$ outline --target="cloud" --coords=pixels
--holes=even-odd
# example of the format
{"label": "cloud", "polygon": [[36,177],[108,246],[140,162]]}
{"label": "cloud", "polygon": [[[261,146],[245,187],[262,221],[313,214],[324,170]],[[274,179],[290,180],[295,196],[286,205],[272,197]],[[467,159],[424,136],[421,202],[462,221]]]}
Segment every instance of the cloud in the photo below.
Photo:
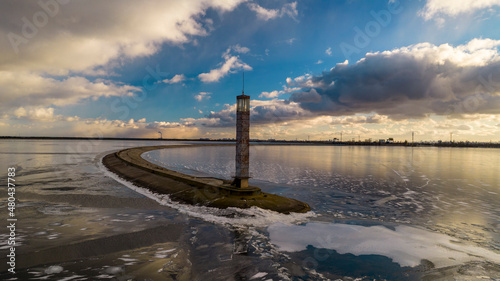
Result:
{"label": "cloud", "polygon": [[245,54],[251,51],[250,50],[248,47],[241,46],[238,44],[231,46],[227,48],[225,52],[223,53],[222,57],[224,58],[230,56],[231,52],[233,52],[241,54]]}
{"label": "cloud", "polygon": [[20,55],[15,55],[14,48],[7,36],[1,36],[0,46],[3,51],[0,55],[0,69],[43,71],[58,75],[66,74],[70,71],[83,71],[93,69],[120,57],[134,57],[151,55],[157,51],[161,43],[166,42],[177,44],[189,43],[194,36],[207,36],[208,32],[199,19],[199,14],[204,14],[207,9],[214,8],[223,11],[234,9],[242,0],[217,1],[201,0],[171,1],[153,0],[145,1],[138,5],[132,0],[111,0],[107,1],[97,1],[90,4],[78,1],[70,1],[64,5],[59,5],[59,12],[49,18],[45,26],[38,28],[28,36],[23,36],[24,17],[30,19],[38,12],[45,13],[36,1],[21,3],[17,1],[11,1],[9,8],[0,10],[0,29],[3,34],[15,34],[26,38],[27,42],[17,46]]}
{"label": "cloud", "polygon": [[318,60],[315,64],[322,64],[324,62],[322,60]]}
{"label": "cloud", "polygon": [[488,114],[500,114],[500,57],[498,51],[500,40],[474,39],[466,44],[455,47],[445,44],[438,46],[427,43],[423,43],[390,51],[370,53],[353,65],[338,64],[329,71],[317,76],[303,77],[286,80],[289,85],[299,84],[303,89],[292,94],[289,100],[299,103],[302,108],[320,115],[340,116],[361,113],[377,113],[394,119],[405,118],[422,118],[430,114],[445,115],[457,115],[477,113]]}
{"label": "cloud", "polygon": [[297,92],[293,94],[290,98],[290,100],[299,103],[319,103],[323,100],[322,99],[321,95],[315,90],[317,89],[311,89],[311,90],[307,92],[303,91]]}
{"label": "cloud", "polygon": [[286,15],[295,20],[297,20],[298,13],[297,8],[297,2],[291,2],[293,3],[288,3],[284,5],[281,9],[267,9],[255,3],[248,3],[248,5],[249,9],[255,12],[256,12],[258,18],[267,21],[271,19],[280,18]]}
{"label": "cloud", "polygon": [[0,71],[0,84],[2,88],[0,95],[2,101],[0,108],[5,111],[11,108],[23,106],[49,106],[53,105],[60,106],[74,104],[83,99],[116,96],[129,96],[141,90],[137,87],[118,84],[109,80],[97,79],[94,81],[90,81],[86,78],[77,76],[60,79],[45,77],[35,73],[22,71],[18,72]]}
{"label": "cloud", "polygon": [[162,121],[158,122],[159,121],[155,121],[151,123],[150,123],[145,126],[145,128],[150,129],[155,129],[176,128],[188,126],[189,127],[193,125],[189,123],[184,123],[184,124],[177,122],[166,122]]}
{"label": "cloud", "polygon": [[195,99],[200,102],[204,100],[207,100],[211,98],[211,93],[205,92],[200,92],[199,94],[195,96]]}
{"label": "cloud", "polygon": [[25,109],[24,107],[18,107],[13,113],[14,116],[19,119],[23,119],[32,121],[51,122],[55,121],[57,119],[63,117],[61,116],[54,116],[54,108],[40,108],[42,107]]}
{"label": "cloud", "polygon": [[359,115],[340,117],[334,117],[330,123],[332,125],[336,125],[357,124],[375,124],[384,123],[388,120],[387,116],[375,114],[371,114],[369,115]]}
{"label": "cloud", "polygon": [[262,97],[269,98],[277,98],[281,93],[281,91],[273,90],[275,91],[269,92],[262,92],[259,96],[261,99]]}
{"label": "cloud", "polygon": [[472,127],[469,125],[461,124],[463,125],[457,125],[447,124],[445,125],[440,125],[435,127],[436,129],[451,130],[456,130],[467,131],[472,130]]}
{"label": "cloud", "polygon": [[251,71],[253,68],[239,59],[239,56],[231,55],[231,50],[238,52],[246,51],[245,47],[241,47],[237,45],[228,48],[223,54],[222,56],[225,60],[219,68],[213,69],[209,71],[211,72],[206,73],[202,73],[197,76],[201,81],[206,83],[217,82],[222,78],[226,76],[230,73],[234,73],[239,70],[244,70]]}
{"label": "cloud", "polygon": [[301,90],[301,88],[297,87],[288,87],[287,85],[283,85],[283,90],[275,90],[271,92],[263,92],[258,96],[261,98],[276,98],[284,94],[288,93],[292,93],[292,92]]}
{"label": "cloud", "polygon": [[[334,117],[330,116],[320,116],[302,109],[299,104],[283,100],[262,101],[258,100],[252,100],[252,122],[251,137],[265,139],[269,138],[284,139],[305,139],[305,129],[312,139],[332,139],[338,132],[343,131],[344,139],[358,138],[365,139],[370,138],[375,139],[393,137],[397,140],[411,139],[411,131],[415,132],[416,139],[435,140],[449,138],[449,132],[453,132],[454,139],[460,140],[489,140],[498,136],[498,117],[494,115],[485,115],[477,114],[471,115],[466,119],[453,119],[435,116],[424,119],[395,121],[384,115],[372,114],[359,114],[351,116]],[[131,137],[158,138],[158,130],[162,131],[164,138],[198,138],[202,137],[217,138],[234,138],[235,105],[225,105],[224,109],[218,112],[211,112],[209,116],[197,119],[191,118],[182,119],[178,122],[157,121],[146,123],[145,117],[138,120],[130,119],[125,121],[94,118],[82,119],[77,116],[67,117],[56,115],[51,108],[27,108],[16,110],[20,117],[4,115],[0,117],[0,135],[58,136]],[[34,122],[28,115],[38,118],[44,116],[44,122]]]}
{"label": "cloud", "polygon": [[[30,1],[23,3],[16,1],[9,1],[8,7],[0,10],[0,33],[5,35],[0,37],[0,88],[1,109],[24,106],[43,106],[72,104],[88,98],[96,99],[102,96],[120,96],[127,95],[140,89],[101,78],[114,75],[113,69],[122,65],[126,60],[153,55],[160,49],[162,44],[185,44],[193,41],[196,37],[207,36],[211,29],[209,21],[201,19],[208,9],[214,9],[221,13],[232,10],[246,0],[197,0],[175,1],[151,0],[142,2],[138,5],[132,0],[111,0],[86,3],[79,1]],[[42,24],[34,25],[33,19],[36,14],[39,21],[45,17]],[[55,3],[48,10],[38,3]]]}
{"label": "cloud", "polygon": [[332,51],[331,47],[330,47],[326,49],[325,52],[327,55],[331,56],[332,55]]}
{"label": "cloud", "polygon": [[233,46],[232,47],[232,48],[235,52],[240,53],[247,53],[251,50],[247,47],[243,47],[238,44]]}
{"label": "cloud", "polygon": [[[275,99],[270,101],[254,100],[251,101],[251,110],[250,115],[252,124],[256,125],[269,124],[280,124],[288,121],[305,119],[310,118],[314,118],[315,116],[301,108],[298,103],[282,100]],[[231,105],[226,104],[224,109],[217,112],[211,112],[206,117],[197,119],[193,118],[186,118],[180,120],[186,122],[187,122],[206,127],[234,127],[236,120],[236,104]]]}
{"label": "cloud", "polygon": [[312,83],[311,76],[312,78],[311,74],[308,73],[297,77],[296,77],[293,79],[289,77],[287,77],[286,82],[288,86],[295,86],[308,87],[312,87],[315,85]]}
{"label": "cloud", "polygon": [[[193,138],[199,135],[199,128],[195,127],[190,122],[170,122],[156,121],[151,123],[147,123],[145,118],[137,120],[131,119],[125,121],[121,120],[110,120],[99,118],[81,118],[77,116],[69,117],[54,114],[54,108],[19,108],[14,110],[15,115],[0,117],[0,135],[7,135],[54,136],[106,137],[147,138],[156,138],[158,129],[162,129],[164,138],[168,136],[175,138]],[[1,121],[7,121],[5,124]]]}
{"label": "cloud", "polygon": [[440,17],[444,16],[448,16],[455,17],[461,14],[465,14],[475,12],[475,11],[490,8],[497,6],[500,6],[500,0],[462,0],[458,1],[448,0],[445,1],[441,0],[427,0],[426,5],[419,13],[426,20],[435,19],[439,19],[444,20]]}
{"label": "cloud", "polygon": [[279,10],[277,9],[266,9],[262,7],[255,3],[249,3],[248,6],[252,11],[256,12],[258,18],[266,21],[278,17],[279,13]]}
{"label": "cloud", "polygon": [[297,3],[296,1],[294,2],[285,4],[281,9],[280,14],[281,15],[286,15],[293,19],[297,21],[298,12],[297,9]]}
{"label": "cloud", "polygon": [[293,120],[303,120],[315,117],[314,115],[301,108],[299,104],[297,103],[284,100],[277,100],[263,101],[255,100],[253,102],[253,106],[251,110],[251,119],[253,123],[260,124],[277,123],[281,123]]}
{"label": "cloud", "polygon": [[185,81],[186,80],[186,76],[185,78],[184,74],[178,74],[176,75],[170,79],[167,79],[163,80],[164,83],[173,84]]}

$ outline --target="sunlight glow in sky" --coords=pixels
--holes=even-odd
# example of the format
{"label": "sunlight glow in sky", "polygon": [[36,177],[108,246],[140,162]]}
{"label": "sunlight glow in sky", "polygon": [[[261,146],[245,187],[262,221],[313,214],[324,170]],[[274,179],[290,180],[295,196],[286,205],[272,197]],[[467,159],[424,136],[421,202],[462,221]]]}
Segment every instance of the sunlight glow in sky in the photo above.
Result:
{"label": "sunlight glow in sky", "polygon": [[369,1],[289,0],[185,0],[181,1],[149,0],[143,1],[121,0],[93,1],[85,0],[51,0],[29,1],[7,0],[0,2],[0,108],[0,136],[159,137],[160,130],[165,138],[233,138],[235,134],[235,102],[242,89],[242,72],[245,71],[245,94],[251,95],[251,138],[328,140],[343,134],[343,140],[391,138],[409,141],[414,130],[416,140],[448,140],[451,132],[455,140],[500,142],[500,0],[400,0]]}

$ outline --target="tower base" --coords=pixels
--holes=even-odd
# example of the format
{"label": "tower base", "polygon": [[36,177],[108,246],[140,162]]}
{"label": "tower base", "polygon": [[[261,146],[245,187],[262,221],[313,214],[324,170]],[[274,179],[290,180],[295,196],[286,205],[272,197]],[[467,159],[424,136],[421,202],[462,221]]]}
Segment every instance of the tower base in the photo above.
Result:
{"label": "tower base", "polygon": [[247,188],[249,187],[248,178],[239,178],[235,177],[233,182],[232,185],[233,185],[237,188]]}

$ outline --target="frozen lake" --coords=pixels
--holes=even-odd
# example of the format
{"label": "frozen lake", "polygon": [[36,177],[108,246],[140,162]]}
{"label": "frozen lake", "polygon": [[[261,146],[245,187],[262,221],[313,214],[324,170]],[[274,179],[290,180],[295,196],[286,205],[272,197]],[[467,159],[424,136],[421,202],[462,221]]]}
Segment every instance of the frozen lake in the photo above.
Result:
{"label": "frozen lake", "polygon": [[[432,227],[447,226],[457,226],[463,237],[482,233],[486,244],[499,250],[499,236],[495,236],[495,232],[489,233],[487,229],[497,229],[500,222],[500,178],[498,174],[500,165],[500,151],[495,149],[440,148],[432,147],[342,146],[321,146],[257,145],[250,148],[250,171],[254,185],[263,185],[272,190],[298,198],[309,203],[316,213],[325,216],[332,214],[337,217],[346,216],[349,211],[362,211],[358,214],[349,214],[349,217],[368,218],[389,222],[406,223]],[[152,151],[142,155],[145,159],[172,169],[194,174],[199,172],[230,179],[234,173],[234,147],[196,147],[169,149]],[[354,205],[353,210],[348,205]]]}
{"label": "frozen lake", "polygon": [[[491,149],[317,146],[251,146],[252,183],[266,191],[300,199],[310,204],[314,212],[306,214],[283,215],[259,209],[234,209],[222,210],[178,204],[170,201],[167,196],[156,195],[121,180],[102,167],[100,160],[107,153],[127,147],[166,144],[186,144],[181,142],[61,140],[2,140],[0,144],[0,171],[6,173],[8,167],[16,167],[17,229],[18,270],[15,276],[6,272],[5,257],[0,262],[0,279],[5,280],[240,280],[411,280],[433,280],[439,277],[463,280],[500,279],[499,182],[500,151]],[[153,151],[143,156],[148,160],[183,172],[231,178],[234,169],[234,147],[188,147]],[[6,209],[7,195],[0,194],[1,207]],[[6,234],[2,230],[1,249],[6,250]]]}

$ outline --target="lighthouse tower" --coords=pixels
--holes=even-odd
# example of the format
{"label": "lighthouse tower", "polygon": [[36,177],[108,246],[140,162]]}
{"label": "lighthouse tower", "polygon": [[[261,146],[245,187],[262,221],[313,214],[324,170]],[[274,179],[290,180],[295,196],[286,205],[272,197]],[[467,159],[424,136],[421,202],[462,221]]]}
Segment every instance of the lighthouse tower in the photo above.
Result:
{"label": "lighthouse tower", "polygon": [[236,172],[234,181],[234,185],[238,188],[248,188],[249,170],[249,138],[250,116],[250,96],[244,94],[244,88],[241,95],[237,96],[237,106],[236,110],[237,115],[236,132]]}

